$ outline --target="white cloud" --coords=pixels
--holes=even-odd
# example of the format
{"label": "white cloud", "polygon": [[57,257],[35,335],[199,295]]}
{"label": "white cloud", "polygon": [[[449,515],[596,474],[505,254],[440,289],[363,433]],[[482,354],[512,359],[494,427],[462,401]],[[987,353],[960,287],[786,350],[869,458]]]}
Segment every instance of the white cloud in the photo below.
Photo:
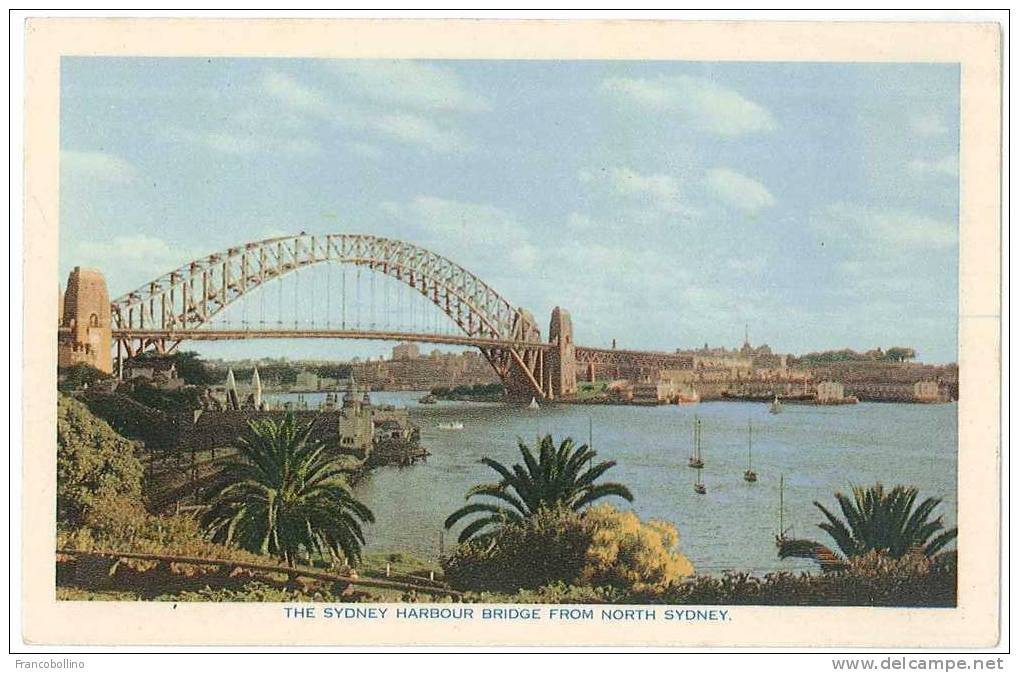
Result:
{"label": "white cloud", "polygon": [[331,69],[354,85],[373,100],[400,105],[424,111],[480,112],[489,110],[490,106],[487,100],[467,88],[456,73],[441,66],[409,60],[387,61],[342,60],[330,62]]}
{"label": "white cloud", "polygon": [[70,176],[112,183],[127,183],[138,176],[138,171],[130,162],[118,156],[104,152],[62,150],[60,155],[61,161],[61,169],[67,172]]}
{"label": "white cloud", "polygon": [[231,131],[222,130],[198,132],[184,129],[176,129],[175,135],[199,144],[224,154],[242,156],[268,152],[279,153],[295,156],[309,156],[321,153],[321,147],[316,141],[299,135],[278,135],[269,130],[261,131],[256,129]]}
{"label": "white cloud", "polygon": [[598,224],[588,215],[576,212],[572,212],[567,216],[566,225],[568,228],[577,232],[592,232],[597,230]]}
{"label": "white cloud", "polygon": [[771,113],[760,105],[746,98],[736,91],[710,80],[683,75],[679,76],[660,76],[653,78],[609,78],[603,81],[602,90],[619,99],[650,111],[662,113],[674,113],[699,130],[729,137],[774,130],[777,125]]}
{"label": "white cloud", "polygon": [[405,113],[387,114],[371,120],[366,124],[370,128],[399,141],[410,144],[420,145],[436,151],[443,152],[463,151],[469,149],[470,144],[459,132],[452,129],[443,128],[424,117]]}
{"label": "white cloud", "polygon": [[265,71],[262,77],[262,89],[269,95],[288,106],[292,108],[316,115],[324,115],[328,113],[329,107],[325,97],[320,91],[302,84],[295,78],[289,75],[275,71]]}
{"label": "white cloud", "polygon": [[679,212],[683,209],[680,199],[681,192],[678,180],[672,176],[664,174],[642,174],[629,167],[613,167],[594,172],[585,170],[580,172],[579,177],[582,183],[601,183],[607,185],[614,194],[630,200],[644,203],[657,210],[670,213]]}
{"label": "white cloud", "polygon": [[821,217],[814,221],[815,229],[829,239],[842,241],[863,249],[863,254],[903,259],[902,249],[945,250],[958,244],[958,228],[955,223],[935,219],[917,212],[898,210],[880,210],[848,204],[837,204],[826,209]]}
{"label": "white cloud", "polygon": [[456,152],[469,150],[472,144],[456,129],[439,123],[423,115],[399,110],[386,109],[352,103],[348,101],[341,103],[331,98],[325,91],[302,83],[290,75],[268,70],[263,76],[262,83],[263,90],[292,113],[297,113],[317,121],[337,124],[358,131],[373,132],[401,143],[422,147],[439,152]]}
{"label": "white cloud", "polygon": [[955,154],[951,154],[938,159],[929,160],[915,159],[908,163],[907,168],[911,174],[920,177],[948,177],[957,178],[959,174],[959,157]]}
{"label": "white cloud", "polygon": [[910,121],[910,126],[914,134],[921,137],[927,137],[943,135],[947,133],[948,129],[947,125],[941,117],[934,113],[925,113],[914,115]]}
{"label": "white cloud", "polygon": [[382,158],[384,155],[383,151],[377,146],[371,143],[363,142],[352,142],[348,147],[349,151],[359,156],[367,159],[376,160]]}
{"label": "white cloud", "polygon": [[491,205],[420,195],[405,203],[386,202],[381,205],[384,212],[418,231],[410,240],[421,241],[423,245],[440,254],[448,254],[453,259],[479,271],[490,267],[496,275],[515,274],[532,269],[539,255],[528,230],[513,214]]}
{"label": "white cloud", "polygon": [[754,215],[764,209],[775,205],[775,198],[763,184],[749,177],[727,168],[710,169],[707,174],[706,183],[709,190],[715,197],[727,204],[749,215]]}
{"label": "white cloud", "polygon": [[108,268],[113,259],[116,263],[116,270],[119,274],[135,272],[143,272],[152,278],[176,268],[195,257],[192,251],[182,250],[180,245],[172,245],[160,238],[141,234],[117,236],[107,240],[88,240],[78,242],[73,251],[73,258],[76,264]]}

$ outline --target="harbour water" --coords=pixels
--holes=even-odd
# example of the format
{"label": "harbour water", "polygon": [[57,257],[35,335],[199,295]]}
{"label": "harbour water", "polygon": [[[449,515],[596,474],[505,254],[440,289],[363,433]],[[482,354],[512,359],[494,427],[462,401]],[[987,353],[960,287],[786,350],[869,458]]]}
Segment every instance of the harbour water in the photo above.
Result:
{"label": "harbour water", "polygon": [[[816,525],[824,516],[811,504],[816,500],[838,511],[833,493],[873,483],[918,485],[921,497],[940,496],[946,525],[955,525],[957,500],[957,405],[869,404],[835,407],[786,405],[782,414],[769,414],[766,403],[711,402],[688,406],[629,406],[547,405],[534,412],[521,405],[443,402],[433,405],[416,404],[422,393],[372,393],[373,401],[408,407],[412,420],[421,427],[422,443],[431,453],[427,461],[407,468],[387,467],[375,470],[355,488],[358,496],[375,512],[377,522],[367,530],[369,552],[404,551],[427,558],[438,557],[441,545],[454,545],[457,531],[442,533],[443,518],[463,504],[466,491],[477,483],[497,480],[494,472],[478,462],[487,456],[508,464],[520,461],[517,437],[528,441],[547,433],[587,443],[589,428],[599,460],[613,459],[618,463],[604,478],[626,484],[636,497],[632,504],[609,498],[616,507],[634,510],[640,517],[665,519],[678,526],[681,549],[702,573],[715,574],[727,570],[767,571],[813,569],[809,562],[777,559],[774,542],[779,524],[779,476],[784,475],[785,524],[790,534],[832,544]],[[702,420],[705,496],[693,493],[694,471],[688,467],[694,415]],[[741,478],[747,463],[747,420],[753,424],[753,464],[760,480],[750,485]],[[442,430],[439,423],[463,422],[463,430]],[[323,395],[309,393],[303,397],[314,407]]]}

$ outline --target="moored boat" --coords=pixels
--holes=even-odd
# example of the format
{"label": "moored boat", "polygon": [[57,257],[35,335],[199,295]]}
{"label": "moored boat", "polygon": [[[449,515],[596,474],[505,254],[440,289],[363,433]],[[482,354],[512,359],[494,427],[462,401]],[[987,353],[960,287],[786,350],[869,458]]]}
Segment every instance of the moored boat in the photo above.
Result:
{"label": "moored boat", "polygon": [[688,461],[688,467],[700,470],[705,466],[701,455],[701,421],[695,416],[693,428],[693,452]]}
{"label": "moored boat", "polygon": [[782,404],[779,400],[778,396],[776,395],[771,403],[769,407],[769,412],[772,414],[777,414],[781,413],[783,409]]}

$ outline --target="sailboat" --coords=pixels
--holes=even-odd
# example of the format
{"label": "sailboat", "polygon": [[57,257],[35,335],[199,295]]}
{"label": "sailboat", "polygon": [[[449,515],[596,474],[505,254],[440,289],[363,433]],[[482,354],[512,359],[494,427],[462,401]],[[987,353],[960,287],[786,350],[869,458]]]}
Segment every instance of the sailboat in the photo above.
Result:
{"label": "sailboat", "polygon": [[697,494],[706,494],[706,488],[701,479],[702,472],[698,470],[696,474],[696,477],[694,485],[694,492]]}
{"label": "sailboat", "polygon": [[695,416],[693,428],[693,452],[688,461],[688,466],[697,469],[701,469],[705,466],[701,456],[701,421]]}
{"label": "sailboat", "polygon": [[527,408],[530,410],[537,410],[540,408],[538,402],[537,402],[535,397],[532,397],[532,399]]}
{"label": "sailboat", "polygon": [[769,407],[769,412],[772,414],[776,414],[781,413],[783,408],[781,402],[776,394],[773,401]]}
{"label": "sailboat", "polygon": [[748,466],[743,476],[744,480],[750,483],[757,482],[757,473],[752,468],[752,426],[750,421],[748,419]]}

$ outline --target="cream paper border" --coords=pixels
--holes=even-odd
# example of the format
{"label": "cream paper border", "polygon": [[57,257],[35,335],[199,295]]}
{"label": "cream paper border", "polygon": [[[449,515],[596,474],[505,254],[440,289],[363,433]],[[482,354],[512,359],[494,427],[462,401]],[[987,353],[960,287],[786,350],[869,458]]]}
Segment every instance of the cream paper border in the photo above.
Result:
{"label": "cream paper border", "polygon": [[[23,637],[27,643],[76,644],[385,645],[389,644],[660,645],[947,647],[993,646],[999,639],[999,584],[1000,30],[998,24],[902,23],[423,20],[32,19],[26,26],[25,326],[24,330]],[[205,604],[56,602],[54,592],[56,352],[58,235],[59,59],[64,55],[503,59],[649,59],[711,61],[961,62],[961,161],[959,483],[959,606],[955,609],[733,607],[727,623],[607,623],[386,621],[284,620],[280,604]]]}

